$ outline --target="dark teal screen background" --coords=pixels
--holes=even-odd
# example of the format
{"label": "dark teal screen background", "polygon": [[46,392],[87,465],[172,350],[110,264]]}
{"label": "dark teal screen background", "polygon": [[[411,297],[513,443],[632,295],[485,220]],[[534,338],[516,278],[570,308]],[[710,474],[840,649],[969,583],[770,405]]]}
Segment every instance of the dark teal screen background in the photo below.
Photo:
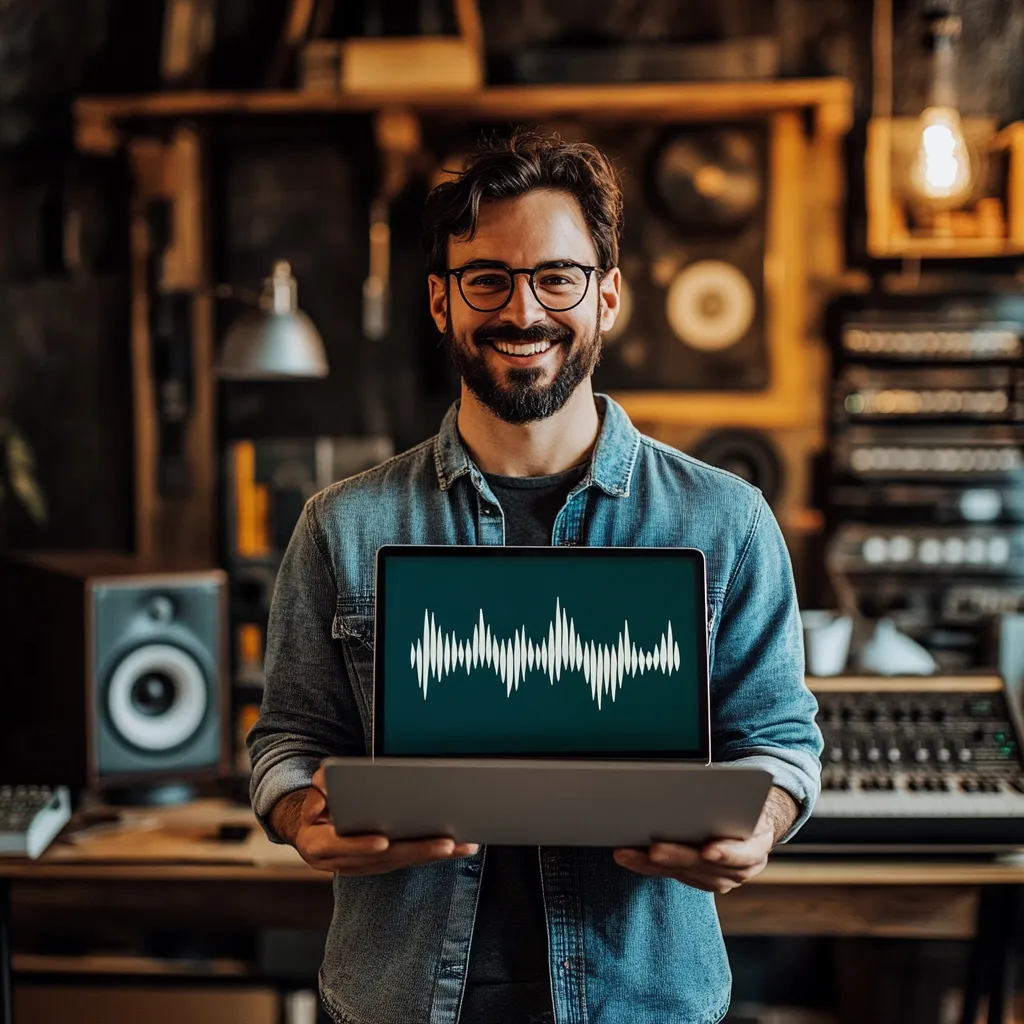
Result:
{"label": "dark teal screen background", "polygon": [[[389,554],[384,564],[385,634],[384,638],[383,733],[377,736],[378,755],[534,754],[639,754],[659,752],[698,757],[707,726],[701,715],[705,657],[704,610],[696,607],[703,588],[700,560],[635,550],[624,556],[526,554],[518,548],[515,557]],[[628,620],[630,639],[639,648],[653,650],[670,621],[681,664],[670,675],[652,668],[641,675],[624,675],[614,703],[607,694],[599,711],[582,668],[564,668],[555,683],[535,664],[508,697],[502,676],[484,663],[468,674],[461,665],[439,680],[431,675],[425,699],[410,661],[411,646],[423,636],[424,610],[433,614],[438,629],[470,642],[481,611],[499,644],[526,626],[526,636],[539,645],[555,616],[557,597],[582,641],[614,645]]]}

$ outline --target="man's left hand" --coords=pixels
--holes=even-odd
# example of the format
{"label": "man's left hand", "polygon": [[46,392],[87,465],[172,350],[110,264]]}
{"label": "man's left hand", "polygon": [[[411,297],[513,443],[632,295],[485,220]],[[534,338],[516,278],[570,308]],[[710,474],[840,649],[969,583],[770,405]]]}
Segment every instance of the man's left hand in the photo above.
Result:
{"label": "man's left hand", "polygon": [[719,894],[728,892],[759,874],[765,867],[771,850],[789,829],[798,814],[798,805],[787,792],[774,786],[751,836],[744,840],[717,840],[699,848],[667,843],[656,843],[646,851],[626,848],[614,850],[614,858],[619,865],[641,874],[672,878],[696,888]]}

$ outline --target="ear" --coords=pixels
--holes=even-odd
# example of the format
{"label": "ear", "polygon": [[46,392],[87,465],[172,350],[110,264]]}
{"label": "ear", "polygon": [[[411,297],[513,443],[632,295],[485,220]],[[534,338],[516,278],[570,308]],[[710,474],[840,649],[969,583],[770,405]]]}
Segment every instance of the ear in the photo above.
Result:
{"label": "ear", "polygon": [[599,290],[600,312],[600,328],[603,333],[610,330],[615,323],[621,308],[621,273],[618,267],[614,267],[604,274],[600,281]]}
{"label": "ear", "polygon": [[428,279],[430,313],[439,332],[443,333],[447,325],[449,312],[448,307],[448,292],[445,279],[439,275],[431,274]]}

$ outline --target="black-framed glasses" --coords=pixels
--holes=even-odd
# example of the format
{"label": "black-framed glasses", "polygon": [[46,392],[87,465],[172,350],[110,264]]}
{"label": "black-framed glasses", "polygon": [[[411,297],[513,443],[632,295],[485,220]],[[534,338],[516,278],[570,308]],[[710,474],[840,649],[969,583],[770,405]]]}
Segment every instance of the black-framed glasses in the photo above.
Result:
{"label": "black-framed glasses", "polygon": [[495,312],[507,305],[513,295],[515,276],[527,274],[531,290],[539,303],[548,311],[563,312],[573,309],[581,303],[588,290],[591,274],[603,272],[602,268],[584,265],[569,261],[553,261],[540,264],[532,268],[511,268],[499,262],[481,261],[444,271],[445,275],[455,277],[463,299],[469,307],[479,312]]}

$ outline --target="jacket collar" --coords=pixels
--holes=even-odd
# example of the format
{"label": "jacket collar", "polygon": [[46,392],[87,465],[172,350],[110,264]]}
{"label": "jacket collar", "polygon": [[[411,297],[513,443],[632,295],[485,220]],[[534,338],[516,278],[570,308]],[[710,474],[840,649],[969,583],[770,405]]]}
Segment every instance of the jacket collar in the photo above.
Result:
{"label": "jacket collar", "polygon": [[[607,395],[595,394],[599,411],[603,411],[602,423],[584,485],[595,485],[613,497],[628,497],[631,478],[638,456],[641,436],[622,407]],[[447,490],[457,478],[468,473],[478,486],[482,474],[472,461],[458,431],[457,420],[460,401],[456,400],[445,415],[434,444],[434,458],[440,489]]]}

